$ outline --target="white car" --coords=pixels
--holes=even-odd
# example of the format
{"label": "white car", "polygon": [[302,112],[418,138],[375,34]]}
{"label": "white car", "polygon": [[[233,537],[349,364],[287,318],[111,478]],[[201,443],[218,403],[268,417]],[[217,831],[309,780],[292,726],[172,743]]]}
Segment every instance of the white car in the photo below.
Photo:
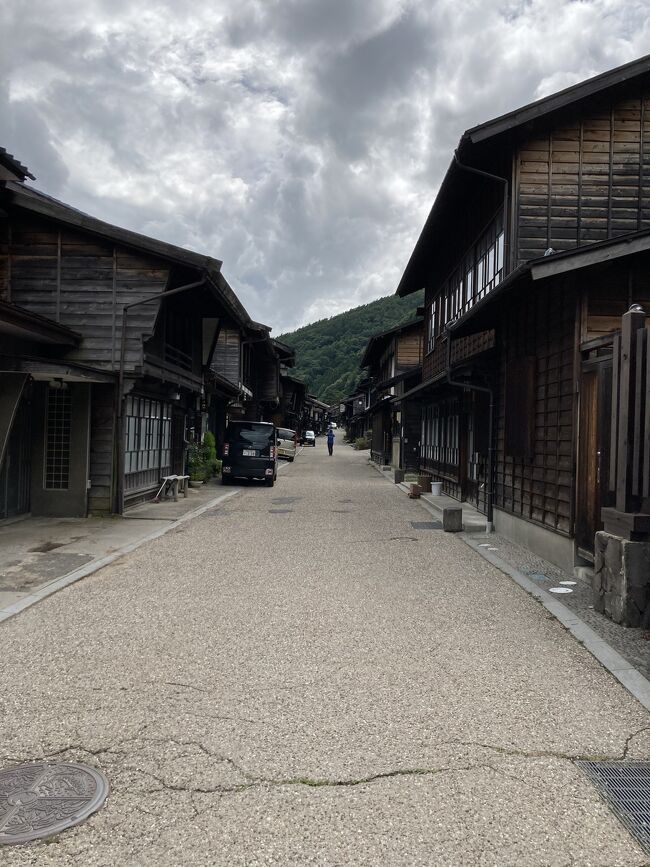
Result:
{"label": "white car", "polygon": [[311,446],[315,447],[315,439],[316,439],[314,431],[310,430],[304,432],[303,436],[301,441],[303,445],[307,446]]}

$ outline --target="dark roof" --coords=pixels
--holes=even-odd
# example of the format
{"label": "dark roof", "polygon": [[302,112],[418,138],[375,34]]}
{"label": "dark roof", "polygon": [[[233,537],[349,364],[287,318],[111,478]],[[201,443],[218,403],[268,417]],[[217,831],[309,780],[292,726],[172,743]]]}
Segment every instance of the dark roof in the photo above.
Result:
{"label": "dark roof", "polygon": [[636,60],[590,78],[510,112],[465,131],[463,138],[467,138],[476,143],[529,122],[541,116],[549,114],[576,102],[599,93],[624,82],[650,72],[650,55],[646,55]]}
{"label": "dark roof", "polygon": [[74,331],[50,319],[10,303],[0,301],[0,332],[7,331],[35,342],[62,345],[77,345],[81,340],[81,335]]}
{"label": "dark roof", "polygon": [[385,330],[371,336],[364,350],[359,366],[364,367],[368,365],[373,354],[378,351],[390,337],[424,322],[421,316],[409,321]]}
{"label": "dark roof", "polygon": [[4,148],[0,146],[0,165],[2,165],[14,174],[20,177],[21,180],[28,178],[35,180],[35,178],[29,171],[27,167],[22,164],[10,153]]}
{"label": "dark roof", "polygon": [[[650,54],[634,61],[601,74],[467,130],[463,134],[440,186],[432,207],[397,287],[396,294],[403,297],[424,288],[431,271],[429,264],[435,254],[433,241],[448,221],[452,209],[458,210],[460,182],[468,173],[458,166],[457,155],[464,165],[485,169],[480,158],[486,148],[495,147],[498,135],[513,134],[517,130],[540,119],[547,121],[552,115],[586,99],[596,97],[611,88],[625,86],[631,81],[644,75],[650,75]],[[497,152],[502,152],[504,148],[497,148]]]}
{"label": "dark roof", "polygon": [[11,203],[15,206],[79,229],[90,232],[113,241],[151,254],[174,263],[199,269],[205,276],[208,282],[230,309],[235,319],[255,330],[270,331],[269,327],[252,321],[249,315],[221,272],[222,261],[108,223],[63,203],[31,187],[26,187],[20,183],[12,181],[0,183],[0,187],[9,193]]}

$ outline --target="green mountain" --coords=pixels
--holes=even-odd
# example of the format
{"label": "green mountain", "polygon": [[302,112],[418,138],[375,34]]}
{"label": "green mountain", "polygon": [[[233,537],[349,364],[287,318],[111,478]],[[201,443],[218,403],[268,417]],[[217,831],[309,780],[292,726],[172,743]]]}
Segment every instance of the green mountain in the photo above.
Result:
{"label": "green mountain", "polygon": [[402,299],[394,295],[385,297],[335,316],[315,322],[291,332],[278,336],[279,340],[296,349],[296,374],[308,382],[310,392],[329,404],[336,403],[352,392],[359,377],[359,362],[364,348],[372,335],[408,321],[415,316],[417,307],[423,305],[423,293],[417,293]]}

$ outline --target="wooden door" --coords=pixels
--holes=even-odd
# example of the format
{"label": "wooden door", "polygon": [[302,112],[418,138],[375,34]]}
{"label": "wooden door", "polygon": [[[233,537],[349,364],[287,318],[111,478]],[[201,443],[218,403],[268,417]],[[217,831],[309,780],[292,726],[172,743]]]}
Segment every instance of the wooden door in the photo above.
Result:
{"label": "wooden door", "polygon": [[575,533],[579,554],[589,560],[593,560],[595,533],[602,528],[600,513],[602,507],[608,505],[606,477],[609,455],[611,400],[611,360],[582,369],[580,391],[576,511]]}

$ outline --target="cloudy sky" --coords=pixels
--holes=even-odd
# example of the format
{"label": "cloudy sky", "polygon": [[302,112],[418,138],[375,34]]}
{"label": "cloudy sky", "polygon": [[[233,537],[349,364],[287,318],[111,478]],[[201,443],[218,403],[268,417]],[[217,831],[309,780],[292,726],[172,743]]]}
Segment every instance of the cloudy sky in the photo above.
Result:
{"label": "cloudy sky", "polygon": [[650,24],[645,0],[208,0],[3,0],[0,7],[0,143],[30,167],[41,190],[103,219],[223,259],[223,272],[252,315],[280,332],[394,292],[459,137],[466,128],[650,51]]}

